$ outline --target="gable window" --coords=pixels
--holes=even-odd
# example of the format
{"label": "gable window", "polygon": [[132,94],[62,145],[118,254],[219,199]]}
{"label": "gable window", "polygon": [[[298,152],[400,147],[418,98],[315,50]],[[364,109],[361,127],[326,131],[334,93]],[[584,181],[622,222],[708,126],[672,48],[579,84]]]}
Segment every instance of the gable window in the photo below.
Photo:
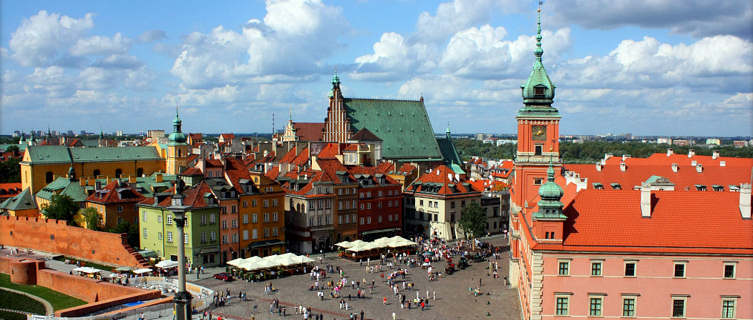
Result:
{"label": "gable window", "polygon": [[537,96],[541,96],[545,95],[545,87],[538,86],[540,87],[534,87],[534,94]]}
{"label": "gable window", "polygon": [[686,263],[684,262],[675,262],[674,265],[674,277],[677,278],[684,278],[685,276],[685,267]]}
{"label": "gable window", "polygon": [[591,276],[602,276],[602,261],[592,261],[591,264]]}
{"label": "gable window", "polygon": [[636,275],[636,262],[634,261],[630,261],[632,262],[626,262],[625,265],[625,271],[624,275],[627,277],[635,277]]}

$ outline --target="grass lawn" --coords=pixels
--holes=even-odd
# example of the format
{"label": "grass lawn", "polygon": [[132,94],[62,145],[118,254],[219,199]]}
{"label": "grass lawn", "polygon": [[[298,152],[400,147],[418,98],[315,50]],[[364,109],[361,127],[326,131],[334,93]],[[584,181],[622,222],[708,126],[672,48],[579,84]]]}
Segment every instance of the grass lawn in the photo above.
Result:
{"label": "grass lawn", "polygon": [[33,299],[23,295],[11,292],[0,290],[0,308],[22,311],[40,315],[45,315],[45,309],[43,304]]}
{"label": "grass lawn", "polygon": [[81,305],[86,304],[86,302],[78,299],[44,287],[33,285],[34,286],[14,284],[10,282],[10,275],[0,273],[0,287],[3,287],[22,291],[41,298],[47,301],[52,305],[54,310],[58,310]]}
{"label": "grass lawn", "polygon": [[26,320],[27,318],[25,315],[11,312],[1,311],[0,312],[0,319],[9,320]]}

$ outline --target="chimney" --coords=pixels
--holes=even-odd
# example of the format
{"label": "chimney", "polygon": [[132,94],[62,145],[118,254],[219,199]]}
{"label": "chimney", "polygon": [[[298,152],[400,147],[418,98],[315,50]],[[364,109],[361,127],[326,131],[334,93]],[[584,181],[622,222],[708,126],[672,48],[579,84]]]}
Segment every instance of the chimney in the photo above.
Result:
{"label": "chimney", "polygon": [[598,171],[602,171],[602,164],[599,162],[597,162],[596,165],[596,170]]}
{"label": "chimney", "polygon": [[672,148],[668,148],[667,151],[667,157],[671,156],[673,154],[673,150]]}
{"label": "chimney", "polygon": [[620,165],[620,170],[623,172],[625,172],[627,169],[626,163],[625,162],[621,162]]}
{"label": "chimney", "polygon": [[689,149],[688,156],[690,158],[692,158],[695,154],[695,153],[694,149]]}
{"label": "chimney", "polygon": [[698,173],[702,173],[703,172],[703,168],[701,164],[697,164],[696,166],[696,170]]}
{"label": "chimney", "polygon": [[671,168],[672,166],[672,171],[676,173],[676,171],[677,173],[679,169],[679,165],[676,163],[672,163]]}
{"label": "chimney", "polygon": [[650,187],[644,184],[641,188],[641,194],[640,201],[641,211],[642,217],[647,218],[651,218],[651,202],[652,196]]}
{"label": "chimney", "polygon": [[741,184],[740,189],[740,195],[739,208],[741,215],[743,219],[751,219],[751,184]]}
{"label": "chimney", "polygon": [[716,151],[716,150],[712,152],[712,159],[716,159],[720,156],[719,151]]}

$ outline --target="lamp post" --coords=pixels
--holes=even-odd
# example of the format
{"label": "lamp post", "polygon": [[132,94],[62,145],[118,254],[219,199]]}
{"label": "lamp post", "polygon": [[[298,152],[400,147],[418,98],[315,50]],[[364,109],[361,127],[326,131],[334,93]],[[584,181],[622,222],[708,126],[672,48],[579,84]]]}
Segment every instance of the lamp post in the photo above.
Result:
{"label": "lamp post", "polygon": [[177,177],[175,188],[175,192],[173,196],[171,206],[167,209],[173,212],[174,218],[178,233],[178,260],[179,264],[178,273],[179,277],[178,284],[178,291],[174,297],[177,320],[184,320],[191,319],[192,310],[191,309],[191,294],[186,291],[185,260],[185,240],[184,229],[186,221],[186,215],[187,207],[183,205],[183,192],[185,185],[181,178]]}

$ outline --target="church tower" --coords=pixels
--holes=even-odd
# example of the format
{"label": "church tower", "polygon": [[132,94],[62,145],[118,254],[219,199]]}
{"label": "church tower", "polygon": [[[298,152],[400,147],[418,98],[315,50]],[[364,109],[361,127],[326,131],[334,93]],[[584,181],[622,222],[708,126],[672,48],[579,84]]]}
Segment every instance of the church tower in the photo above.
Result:
{"label": "church tower", "polygon": [[341,92],[340,85],[340,80],[336,72],[332,78],[332,89],[329,95],[329,106],[327,112],[327,116],[325,119],[325,124],[323,136],[323,141],[328,142],[334,142],[343,143],[347,142],[351,135],[351,131],[350,122],[347,116],[344,103],[344,99]]}
{"label": "church tower", "polygon": [[166,168],[166,173],[170,175],[177,175],[185,169],[187,160],[189,153],[189,147],[186,142],[187,140],[186,136],[181,130],[182,122],[179,117],[177,107],[176,110],[176,114],[173,123],[173,132],[170,133],[168,137]]}
{"label": "church tower", "polygon": [[519,111],[516,117],[518,129],[518,136],[517,151],[515,159],[515,174],[513,186],[512,201],[519,208],[525,207],[528,201],[534,198],[539,187],[546,182],[548,164],[552,162],[555,169],[561,166],[559,155],[559,122],[561,117],[557,109],[552,106],[556,88],[547,74],[542,62],[543,51],[542,47],[541,22],[541,3],[540,1],[538,11],[535,59],[532,71],[527,80],[521,87],[524,106]]}

